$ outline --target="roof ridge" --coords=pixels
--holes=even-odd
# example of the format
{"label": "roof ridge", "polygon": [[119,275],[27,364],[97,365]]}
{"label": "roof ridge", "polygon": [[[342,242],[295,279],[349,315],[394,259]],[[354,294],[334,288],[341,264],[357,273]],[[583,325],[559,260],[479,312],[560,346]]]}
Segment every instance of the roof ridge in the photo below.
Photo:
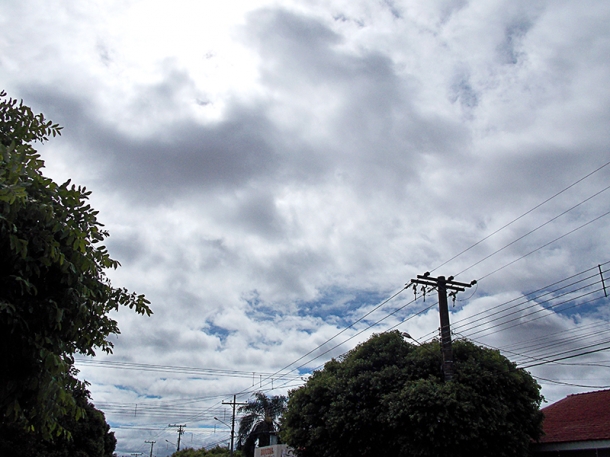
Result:
{"label": "roof ridge", "polygon": [[587,392],[583,392],[571,394],[564,398],[569,398],[569,397],[586,395],[599,393],[606,392],[610,391],[610,389],[603,389],[601,390],[591,391]]}

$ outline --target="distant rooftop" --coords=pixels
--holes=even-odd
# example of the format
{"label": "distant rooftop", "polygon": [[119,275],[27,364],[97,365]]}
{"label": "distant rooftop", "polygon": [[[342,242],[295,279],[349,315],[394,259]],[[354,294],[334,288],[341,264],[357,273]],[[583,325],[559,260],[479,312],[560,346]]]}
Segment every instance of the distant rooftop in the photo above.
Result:
{"label": "distant rooftop", "polygon": [[545,434],[540,438],[540,443],[555,443],[579,441],[610,440],[610,390],[603,390],[594,392],[571,395],[541,410],[545,416],[543,427]]}

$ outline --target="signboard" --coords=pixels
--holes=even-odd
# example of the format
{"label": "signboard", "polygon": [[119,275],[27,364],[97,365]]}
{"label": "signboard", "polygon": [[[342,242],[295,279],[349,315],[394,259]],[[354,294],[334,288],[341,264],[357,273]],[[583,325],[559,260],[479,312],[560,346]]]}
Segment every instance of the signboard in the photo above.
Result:
{"label": "signboard", "polygon": [[255,448],[254,457],[294,457],[294,454],[291,448],[284,444],[278,444],[280,445],[275,445]]}

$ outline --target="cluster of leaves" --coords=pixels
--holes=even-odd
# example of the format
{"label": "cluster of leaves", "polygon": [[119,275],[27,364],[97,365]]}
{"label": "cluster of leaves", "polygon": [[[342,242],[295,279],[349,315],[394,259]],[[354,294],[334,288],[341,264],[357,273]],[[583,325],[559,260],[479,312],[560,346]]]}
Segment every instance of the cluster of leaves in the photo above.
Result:
{"label": "cluster of leaves", "polygon": [[238,442],[237,449],[243,450],[246,457],[252,457],[257,443],[259,447],[270,445],[270,438],[272,434],[277,434],[280,430],[280,420],[286,409],[287,399],[285,396],[276,396],[268,397],[262,392],[255,392],[253,400],[248,401],[247,404],[240,407],[239,412],[244,414],[241,419],[238,434]]}
{"label": "cluster of leaves", "polygon": [[118,267],[119,263],[111,258],[102,243],[108,234],[97,220],[97,213],[87,202],[90,192],[69,182],[60,185],[42,175],[43,162],[33,145],[60,134],[62,129],[16,100],[6,98],[6,92],[0,92],[0,259],[0,424],[16,424],[41,434],[49,439],[64,432],[56,419],[69,416],[77,419],[84,413],[70,393],[85,386],[74,377],[74,353],[94,355],[96,348],[110,353],[113,345],[108,339],[108,335],[119,333],[117,322],[108,316],[109,311],[125,305],[141,314],[151,314],[146,298],[112,286],[105,273],[106,269]]}
{"label": "cluster of leaves", "polygon": [[540,387],[526,371],[520,369],[496,351],[477,346],[467,341],[455,341],[454,346],[454,376],[451,382],[443,382],[440,345],[436,341],[418,346],[408,343],[398,331],[376,335],[348,353],[342,359],[329,361],[322,370],[315,372],[304,386],[291,392],[283,422],[282,434],[284,441],[294,448],[299,456],[333,457],[378,455],[436,457],[456,457],[477,455],[512,456],[527,456],[530,441],[540,438],[542,422]]}
{"label": "cluster of leaves", "polygon": [[[230,457],[230,449],[217,445],[216,447],[209,449],[202,448],[198,449],[188,448],[183,449],[172,454],[171,457]],[[242,453],[239,451],[234,451],[233,456],[236,457],[242,457]]]}
{"label": "cluster of leaves", "polygon": [[95,408],[89,401],[89,393],[79,387],[72,394],[78,407],[84,412],[83,416],[78,420],[70,416],[60,417],[58,421],[63,429],[70,432],[70,438],[61,436],[52,441],[47,440],[38,433],[26,430],[14,424],[4,426],[0,428],[0,455],[16,457],[112,457],[117,442],[106,421],[103,413]]}

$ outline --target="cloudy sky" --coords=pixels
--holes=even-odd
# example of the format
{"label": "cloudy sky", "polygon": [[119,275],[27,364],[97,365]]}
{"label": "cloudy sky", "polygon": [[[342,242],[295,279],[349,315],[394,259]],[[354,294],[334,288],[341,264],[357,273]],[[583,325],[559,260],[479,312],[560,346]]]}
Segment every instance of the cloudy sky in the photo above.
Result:
{"label": "cloudy sky", "polygon": [[114,285],[145,293],[155,314],[148,319],[122,309],[116,316],[122,329],[112,356],[78,362],[82,377],[90,381],[94,403],[105,412],[119,440],[118,453],[149,452],[152,440],[156,456],[168,455],[178,436],[171,424],[188,424],[182,445],[227,444],[229,423],[230,407],[221,402],[246,401],[254,390],[280,395],[300,384],[307,373],[376,333],[397,327],[421,341],[436,337],[439,323],[434,291],[416,301],[404,284],[427,271],[479,284],[458,295],[451,313],[455,338],[467,337],[496,348],[537,376],[549,403],[571,394],[609,386],[610,315],[601,280],[610,260],[609,222],[610,142],[610,3],[597,1],[339,0],[116,1],[4,0],[0,9],[0,87],[64,127],[63,135],[41,148],[49,176],[85,185],[109,232],[108,249],[123,267],[110,273]]}

